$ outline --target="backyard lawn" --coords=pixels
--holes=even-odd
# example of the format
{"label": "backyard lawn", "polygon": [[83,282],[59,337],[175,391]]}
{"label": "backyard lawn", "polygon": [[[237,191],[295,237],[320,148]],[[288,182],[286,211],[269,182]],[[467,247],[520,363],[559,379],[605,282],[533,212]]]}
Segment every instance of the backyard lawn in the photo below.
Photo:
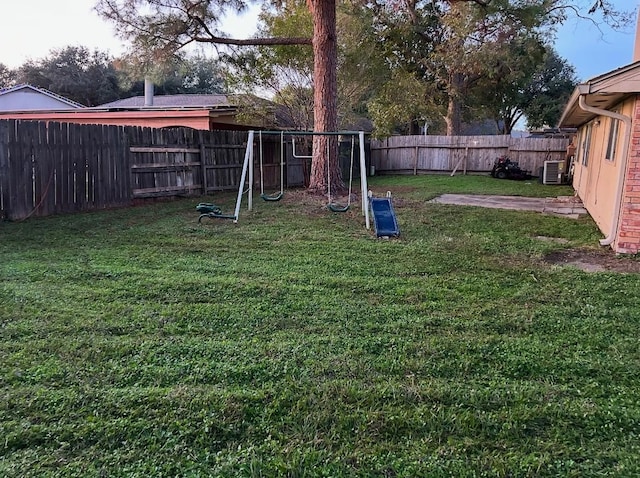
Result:
{"label": "backyard lawn", "polygon": [[[571,194],[570,188],[468,176],[373,177],[370,185],[377,195],[392,191],[401,231],[399,240],[379,240],[364,228],[358,205],[339,215],[299,191],[286,193],[282,202],[255,202],[252,213],[243,208],[239,224],[206,218],[198,225],[195,207],[202,200],[233,210],[234,194],[165,202],[123,209],[0,223],[0,477],[441,477],[640,476],[640,273],[590,272],[551,263],[545,259],[564,250],[597,252],[601,235],[589,217],[577,220],[532,213],[428,203],[439,193],[478,193],[550,196]],[[610,259],[635,266],[639,257]]]}

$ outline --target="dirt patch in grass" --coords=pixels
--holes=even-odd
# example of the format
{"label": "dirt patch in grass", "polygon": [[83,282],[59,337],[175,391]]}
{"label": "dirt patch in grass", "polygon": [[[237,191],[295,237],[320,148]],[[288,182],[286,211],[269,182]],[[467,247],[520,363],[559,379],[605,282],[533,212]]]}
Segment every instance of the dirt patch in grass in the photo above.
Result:
{"label": "dirt patch in grass", "polygon": [[545,263],[561,266],[570,266],[575,267],[586,272],[606,272],[629,273],[640,273],[640,262],[637,258],[625,256],[617,255],[611,251],[602,251],[582,249],[568,249],[547,254],[544,258]]}
{"label": "dirt patch in grass", "polygon": [[[327,213],[328,199],[326,195],[313,194],[301,189],[302,190],[288,190],[283,197],[283,201],[287,204],[292,204],[301,208],[305,214],[313,216],[325,215]],[[348,204],[348,195],[346,193],[342,194],[332,195],[332,203],[342,206]],[[361,201],[359,192],[352,191],[351,198],[351,206],[359,210]]]}

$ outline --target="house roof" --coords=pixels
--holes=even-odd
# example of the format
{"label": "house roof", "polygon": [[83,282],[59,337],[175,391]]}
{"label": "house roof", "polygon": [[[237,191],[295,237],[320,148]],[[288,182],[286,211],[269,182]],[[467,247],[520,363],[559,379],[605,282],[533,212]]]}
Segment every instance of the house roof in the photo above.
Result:
{"label": "house roof", "polygon": [[97,109],[127,109],[150,108],[158,108],[162,109],[173,108],[209,108],[232,107],[237,105],[229,100],[229,96],[222,94],[181,94],[177,95],[157,95],[153,97],[153,105],[145,107],[145,96],[137,96],[118,100],[94,107]]}
{"label": "house roof", "polygon": [[588,122],[594,118],[596,114],[584,111],[579,107],[579,98],[584,95],[587,105],[607,110],[612,108],[626,97],[632,94],[640,93],[640,61],[638,61],[595,77],[577,86],[569,100],[561,117],[558,126],[562,128],[577,127]]}
{"label": "house roof", "polygon": [[74,108],[85,108],[85,106],[79,103],[64,97],[60,95],[50,91],[46,89],[27,84],[20,84],[15,86],[2,89],[0,89],[0,96],[7,95],[11,93],[18,92],[24,90],[29,90],[49,97]]}

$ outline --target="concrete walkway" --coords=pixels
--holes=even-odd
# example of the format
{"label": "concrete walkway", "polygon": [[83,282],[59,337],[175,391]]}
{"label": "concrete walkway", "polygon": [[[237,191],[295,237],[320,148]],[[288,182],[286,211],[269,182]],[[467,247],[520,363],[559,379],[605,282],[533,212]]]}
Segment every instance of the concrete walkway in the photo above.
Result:
{"label": "concrete walkway", "polygon": [[576,219],[583,215],[588,214],[579,198],[571,196],[561,196],[554,198],[537,198],[513,196],[469,195],[461,194],[444,194],[435,198],[431,202],[446,204],[472,206],[491,208],[532,211]]}

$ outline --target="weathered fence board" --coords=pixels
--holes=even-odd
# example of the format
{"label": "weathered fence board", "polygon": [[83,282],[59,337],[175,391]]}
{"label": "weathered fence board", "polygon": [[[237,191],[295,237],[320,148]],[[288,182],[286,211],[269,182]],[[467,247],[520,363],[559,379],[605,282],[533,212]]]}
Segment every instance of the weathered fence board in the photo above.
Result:
{"label": "weathered fence board", "polygon": [[395,136],[382,140],[371,140],[371,161],[377,173],[395,173],[414,174],[430,172],[451,172],[455,170],[462,172],[485,173],[492,169],[495,159],[501,156],[508,156],[512,161],[517,161],[522,169],[530,170],[535,176],[546,160],[564,160],[569,139],[561,138],[514,138],[507,136]]}
{"label": "weathered fence board", "polygon": [[6,213],[9,209],[11,192],[11,183],[9,173],[9,149],[4,146],[9,144],[9,132],[10,124],[7,122],[0,122],[0,220],[5,218]]}

